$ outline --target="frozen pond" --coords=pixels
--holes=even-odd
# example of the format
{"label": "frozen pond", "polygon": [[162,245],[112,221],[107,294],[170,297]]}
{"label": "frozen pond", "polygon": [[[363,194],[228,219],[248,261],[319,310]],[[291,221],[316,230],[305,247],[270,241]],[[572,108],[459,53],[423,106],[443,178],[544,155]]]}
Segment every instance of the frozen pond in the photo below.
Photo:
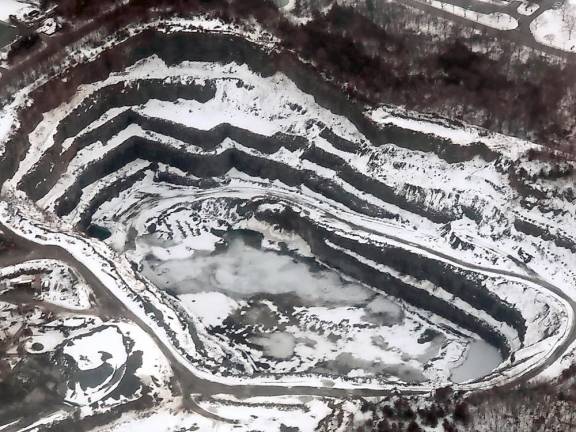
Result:
{"label": "frozen pond", "polygon": [[[218,291],[238,300],[246,299],[261,293],[272,295],[292,294],[302,302],[311,305],[342,305],[351,306],[355,304],[368,302],[371,298],[376,296],[373,291],[361,285],[344,281],[336,272],[314,269],[302,262],[296,260],[290,256],[249,246],[240,237],[231,240],[224,252],[212,254],[200,253],[189,259],[156,261],[152,258],[145,261],[145,274],[152,279],[158,286],[167,288],[179,295],[191,294],[206,291]],[[397,320],[403,315],[400,307],[379,294],[374,307],[379,308],[392,319]]]}
{"label": "frozen pond", "polygon": [[418,316],[406,313],[403,306],[393,299],[360,284],[345,280],[336,272],[287,254],[260,248],[258,243],[244,237],[232,237],[225,248],[217,252],[198,251],[186,259],[167,259],[161,253],[148,255],[143,262],[143,273],[158,286],[177,296],[184,308],[200,322],[198,334],[217,335],[227,348],[236,351],[235,358],[248,358],[250,373],[264,372],[285,373],[319,373],[353,378],[374,377],[407,382],[423,382],[440,373],[447,374],[447,365],[450,361],[444,354],[448,346],[454,347],[450,351],[460,357],[464,346],[461,342]]}
{"label": "frozen pond", "polygon": [[503,361],[501,354],[495,347],[482,340],[477,340],[471,343],[463,363],[452,371],[451,380],[456,383],[461,383],[483,377],[490,373],[493,370]]}

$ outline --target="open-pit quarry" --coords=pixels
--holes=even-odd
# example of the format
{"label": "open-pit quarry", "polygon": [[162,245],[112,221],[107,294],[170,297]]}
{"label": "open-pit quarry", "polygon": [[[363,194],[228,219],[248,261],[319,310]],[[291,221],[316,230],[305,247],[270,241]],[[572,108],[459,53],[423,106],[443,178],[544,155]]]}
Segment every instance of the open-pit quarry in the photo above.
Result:
{"label": "open-pit quarry", "polygon": [[36,390],[38,397],[0,407],[3,430],[74,430],[73,422],[84,421],[101,430],[353,430],[363,401],[393,396],[424,397],[445,386],[465,393],[556,378],[574,362],[576,289],[576,206],[572,182],[552,174],[552,164],[527,157],[541,146],[463,124],[383,106],[366,106],[350,99],[294,55],[277,48],[274,36],[198,16],[130,25],[120,31],[81,40],[68,48],[66,62],[42,64],[2,76],[0,126],[0,230],[13,253],[0,257],[0,324],[4,338],[17,337],[4,362],[13,374],[45,373],[53,384]]}

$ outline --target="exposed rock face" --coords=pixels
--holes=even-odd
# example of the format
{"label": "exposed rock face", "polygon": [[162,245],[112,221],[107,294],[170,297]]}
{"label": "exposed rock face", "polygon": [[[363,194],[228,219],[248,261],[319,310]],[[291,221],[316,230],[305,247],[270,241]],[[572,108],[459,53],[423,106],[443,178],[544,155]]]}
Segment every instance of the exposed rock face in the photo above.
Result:
{"label": "exposed rock face", "polygon": [[[147,235],[167,235],[172,241],[215,231],[197,226],[182,209],[187,202],[222,197],[242,209],[241,222],[264,233],[269,229],[303,238],[317,261],[352,278],[477,335],[499,348],[506,358],[513,352],[516,358],[501,365],[513,372],[539,349],[560,343],[565,327],[566,306],[556,294],[550,295],[525,267],[528,257],[537,257],[536,273],[574,263],[574,229],[562,222],[573,220],[576,209],[566,198],[568,185],[537,180],[517,173],[532,169],[520,156],[531,145],[497,137],[466,130],[463,137],[439,120],[436,124],[379,110],[369,112],[341,95],[288,54],[272,52],[236,36],[183,31],[169,33],[148,29],[114,46],[116,56],[102,54],[91,61],[71,67],[29,92],[31,105],[18,107],[22,125],[10,134],[0,161],[0,179],[6,188],[18,189],[42,207],[85,231],[94,223],[113,232],[110,242],[122,252],[136,250],[139,239]],[[77,92],[67,100],[48,98],[64,78]],[[566,288],[573,280],[573,273],[553,271],[556,285]],[[216,215],[227,228],[240,226],[229,214]],[[164,232],[157,229],[172,216],[177,221]],[[548,212],[559,214],[552,229]],[[143,257],[131,254],[136,267]],[[119,242],[114,230],[127,234]],[[551,243],[555,246],[543,254],[542,247]]]}

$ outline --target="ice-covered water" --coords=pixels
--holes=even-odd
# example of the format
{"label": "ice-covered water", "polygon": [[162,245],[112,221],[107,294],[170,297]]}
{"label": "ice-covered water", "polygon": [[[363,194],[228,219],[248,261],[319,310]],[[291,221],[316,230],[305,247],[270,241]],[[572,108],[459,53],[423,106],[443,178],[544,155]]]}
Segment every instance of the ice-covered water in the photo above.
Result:
{"label": "ice-covered water", "polygon": [[286,332],[275,332],[268,335],[252,338],[251,342],[262,346],[264,354],[275,359],[287,359],[293,356],[295,347],[296,345],[294,336]]}
{"label": "ice-covered water", "polygon": [[[457,355],[465,347],[436,327],[432,337],[425,336],[431,331],[430,323],[411,313],[406,313],[401,303],[366,286],[343,279],[337,272],[304,262],[288,255],[246,244],[246,238],[233,236],[224,250],[211,254],[204,251],[196,251],[184,259],[158,259],[162,254],[152,254],[143,261],[143,273],[159,286],[176,295],[185,309],[203,325],[208,333],[214,332],[226,340],[230,349],[241,351],[241,356],[251,358],[254,363],[266,364],[266,372],[285,373],[313,372],[353,377],[388,377],[409,382],[421,382],[446,369],[439,364],[451,362],[441,354],[447,345],[455,342],[454,349],[448,351]],[[156,242],[154,247],[163,247]]]}
{"label": "ice-covered water", "polygon": [[474,340],[469,346],[464,362],[452,371],[451,380],[456,383],[461,383],[485,376],[497,367],[503,361],[501,353],[493,346],[482,340]]}
{"label": "ice-covered water", "polygon": [[[242,240],[236,239],[231,241],[228,248],[222,253],[213,255],[195,256],[189,259],[164,261],[146,260],[144,264],[144,273],[160,287],[168,288],[178,294],[186,294],[207,291],[217,291],[238,299],[245,299],[260,293],[266,293],[271,295],[294,294],[305,303],[317,305],[338,304],[352,305],[367,302],[375,293],[362,285],[344,281],[336,272],[323,270],[315,271],[305,264],[297,261],[289,256],[246,246]],[[401,307],[381,295],[378,300],[370,304],[378,313],[385,313],[395,317],[401,316]]]}

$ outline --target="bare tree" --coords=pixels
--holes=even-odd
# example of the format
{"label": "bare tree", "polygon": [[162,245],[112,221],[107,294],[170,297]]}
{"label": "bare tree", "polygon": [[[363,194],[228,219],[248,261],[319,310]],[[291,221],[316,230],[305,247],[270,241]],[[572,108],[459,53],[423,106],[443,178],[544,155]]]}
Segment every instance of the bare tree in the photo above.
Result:
{"label": "bare tree", "polygon": [[562,21],[562,26],[568,34],[568,39],[571,40],[575,29],[576,29],[576,6],[567,3],[563,6]]}

